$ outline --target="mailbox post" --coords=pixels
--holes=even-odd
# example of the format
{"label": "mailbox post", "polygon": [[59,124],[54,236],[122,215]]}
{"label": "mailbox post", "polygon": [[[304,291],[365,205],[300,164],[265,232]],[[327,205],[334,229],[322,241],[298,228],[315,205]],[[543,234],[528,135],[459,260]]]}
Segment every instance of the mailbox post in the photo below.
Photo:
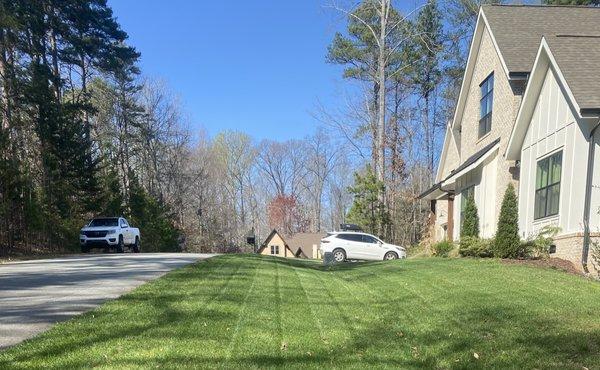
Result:
{"label": "mailbox post", "polygon": [[246,235],[246,243],[253,246],[253,252],[255,253],[257,252],[256,247],[256,238],[254,230],[254,228],[252,228]]}

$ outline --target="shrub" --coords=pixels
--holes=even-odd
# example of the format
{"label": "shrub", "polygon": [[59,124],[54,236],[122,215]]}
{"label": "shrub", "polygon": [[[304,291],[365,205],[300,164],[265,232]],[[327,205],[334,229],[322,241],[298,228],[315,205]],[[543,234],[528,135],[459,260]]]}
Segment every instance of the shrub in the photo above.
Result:
{"label": "shrub", "polygon": [[590,244],[592,262],[595,267],[598,274],[600,277],[600,243],[596,240],[592,240]]}
{"label": "shrub", "polygon": [[505,192],[500,211],[497,233],[495,238],[494,247],[494,256],[501,258],[511,258],[524,257],[524,253],[519,235],[518,222],[518,208],[517,199],[513,185],[509,184]]}
{"label": "shrub", "polygon": [[441,257],[448,257],[450,253],[454,248],[454,244],[451,242],[447,240],[443,240],[433,245],[433,252],[434,256]]}
{"label": "shrub", "polygon": [[493,256],[492,244],[493,246],[493,239],[481,239],[477,237],[468,236],[461,238],[459,249],[459,254],[464,257],[479,257],[486,258]]}
{"label": "shrub", "polygon": [[461,238],[466,237],[479,237],[479,219],[478,214],[477,207],[475,203],[474,196],[470,196],[466,198],[466,203],[464,213],[464,217],[461,229]]}
{"label": "shrub", "polygon": [[542,228],[538,233],[536,237],[527,241],[522,244],[524,251],[524,255],[528,257],[537,258],[543,258],[548,257],[550,246],[554,243],[554,238],[560,230],[560,228],[556,226],[549,225]]}

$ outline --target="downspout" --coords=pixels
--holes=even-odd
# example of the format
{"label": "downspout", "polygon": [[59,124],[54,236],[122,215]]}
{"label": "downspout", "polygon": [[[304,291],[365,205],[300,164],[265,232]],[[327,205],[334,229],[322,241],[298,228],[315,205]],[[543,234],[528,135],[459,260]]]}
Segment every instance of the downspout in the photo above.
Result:
{"label": "downspout", "polygon": [[584,227],[584,238],[582,254],[582,265],[584,272],[588,273],[588,258],[590,243],[590,229],[589,225],[591,206],[591,197],[593,176],[595,148],[594,137],[595,132],[600,125],[600,118],[591,131],[589,137],[588,160],[587,164],[586,185],[584,208],[584,217],[583,221]]}

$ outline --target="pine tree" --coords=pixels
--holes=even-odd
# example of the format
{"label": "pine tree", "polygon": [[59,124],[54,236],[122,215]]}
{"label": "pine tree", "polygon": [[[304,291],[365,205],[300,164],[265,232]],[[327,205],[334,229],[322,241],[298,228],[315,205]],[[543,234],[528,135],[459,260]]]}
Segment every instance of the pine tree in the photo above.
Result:
{"label": "pine tree", "polygon": [[518,226],[518,207],[516,193],[513,185],[510,183],[505,192],[500,212],[497,232],[494,243],[494,253],[496,257],[505,258],[515,258],[520,256],[521,252],[521,245]]}
{"label": "pine tree", "polygon": [[443,51],[442,46],[442,16],[437,4],[437,0],[428,0],[427,5],[422,8],[417,18],[414,32],[421,36],[413,41],[413,52],[418,56],[413,69],[412,78],[420,96],[423,100],[422,107],[422,120],[424,135],[424,146],[427,157],[427,166],[430,174],[434,174],[434,165],[436,129],[440,124],[436,120],[437,115],[433,106],[435,102],[435,98],[432,94],[441,81],[442,75],[440,61]]}
{"label": "pine tree", "polygon": [[465,199],[466,203],[464,213],[464,217],[461,229],[461,238],[468,237],[479,237],[479,220],[477,208],[473,194]]}
{"label": "pine tree", "polygon": [[347,221],[358,225],[367,231],[376,235],[380,235],[384,233],[389,222],[389,215],[385,206],[380,197],[384,190],[384,184],[376,178],[377,177],[370,166],[368,164],[364,175],[360,175],[359,173],[355,173],[354,185],[347,190],[354,195],[354,201],[347,215]]}
{"label": "pine tree", "polygon": [[344,11],[348,16],[347,36],[337,32],[332,43],[328,48],[327,61],[345,66],[344,77],[365,82],[369,85],[370,114],[368,127],[371,137],[371,163],[379,181],[384,181],[387,169],[385,165],[386,128],[387,122],[386,92],[388,83],[393,76],[404,69],[408,65],[399,65],[400,55],[399,51],[404,41],[410,39],[404,32],[409,23],[392,5],[391,0],[364,0],[355,8],[349,11]]}

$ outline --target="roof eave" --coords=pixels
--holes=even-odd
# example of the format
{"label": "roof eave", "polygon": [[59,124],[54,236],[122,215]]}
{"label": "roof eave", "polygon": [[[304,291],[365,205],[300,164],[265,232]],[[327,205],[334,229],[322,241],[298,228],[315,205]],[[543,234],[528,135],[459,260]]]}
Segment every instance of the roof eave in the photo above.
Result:
{"label": "roof eave", "polygon": [[[468,58],[458,99],[452,122],[452,128],[460,127],[460,125],[468,91],[468,85],[470,86],[476,60],[476,56],[479,52],[479,48],[484,30],[487,29],[492,40],[494,47],[502,65],[504,71],[508,79],[510,79],[510,72],[498,45],[484,12],[484,7],[480,7],[479,13],[472,40],[470,45]],[[522,72],[514,72],[518,74]],[[466,78],[468,73],[469,78]],[[523,79],[521,77],[517,79]]]}
{"label": "roof eave", "polygon": [[531,73],[531,77],[522,99],[505,154],[506,160],[515,160],[519,159],[523,140],[526,134],[528,125],[532,115],[542,87],[545,75],[548,69],[552,68],[555,72],[559,83],[564,87],[568,101],[573,107],[575,112],[579,118],[587,118],[600,116],[600,108],[581,108],[575,98],[573,93],[566,80],[555,58],[545,37],[542,38]]}
{"label": "roof eave", "polygon": [[593,118],[600,117],[600,108],[581,108],[580,111],[581,116],[584,118]]}
{"label": "roof eave", "polygon": [[520,72],[515,71],[513,72],[509,72],[509,74],[508,75],[510,80],[519,81],[523,80],[527,80],[529,76],[530,72],[524,72],[526,71]]}

